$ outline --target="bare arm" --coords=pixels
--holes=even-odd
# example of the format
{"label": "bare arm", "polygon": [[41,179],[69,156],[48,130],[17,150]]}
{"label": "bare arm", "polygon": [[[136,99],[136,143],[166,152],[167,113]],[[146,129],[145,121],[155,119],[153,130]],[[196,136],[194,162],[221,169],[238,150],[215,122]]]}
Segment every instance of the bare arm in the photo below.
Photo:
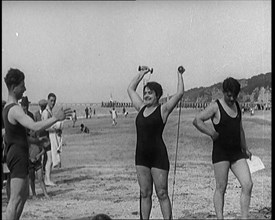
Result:
{"label": "bare arm", "polygon": [[43,155],[45,151],[44,148],[38,145],[36,146],[38,147],[42,150],[34,157],[36,158],[30,158],[31,161],[34,162],[38,161],[42,155]]}
{"label": "bare arm", "polygon": [[145,74],[149,72],[151,70],[147,67],[148,68],[144,67],[143,66],[143,70],[142,70],[133,78],[128,87],[127,91],[130,98],[133,104],[133,105],[138,112],[142,107],[144,104],[142,99],[138,94],[136,91],[138,85],[143,78]]}
{"label": "bare arm", "polygon": [[169,115],[177,104],[182,97],[184,93],[184,86],[182,74],[184,73],[177,72],[178,78],[177,92],[171,98],[171,99],[164,104],[163,105],[161,109],[162,113],[162,118],[164,123],[166,122]]}
{"label": "bare arm", "polygon": [[45,151],[43,147],[42,148],[40,153],[36,155],[36,160],[39,160],[42,155],[43,155]]}
{"label": "bare arm", "polygon": [[205,122],[216,115],[218,108],[217,103],[212,103],[214,104],[211,104],[204,110],[198,113],[193,121],[193,125],[200,131],[205,134],[211,137],[213,139],[211,140],[216,140],[219,134],[212,128],[206,125]]}
{"label": "bare arm", "polygon": [[36,122],[30,117],[26,114],[25,114],[23,110],[20,106],[16,105],[15,106],[11,108],[8,114],[8,120],[13,124],[19,123],[26,128],[36,131],[43,130],[49,127],[58,121],[63,120],[71,115],[71,111],[72,110],[68,109],[63,110],[62,108],[58,111],[56,115],[46,120]]}
{"label": "bare arm", "polygon": [[242,121],[240,124],[240,131],[241,135],[240,133],[241,141],[241,147],[243,151],[247,156],[250,160],[252,155],[252,154],[248,149],[246,143],[245,133],[242,125]]}

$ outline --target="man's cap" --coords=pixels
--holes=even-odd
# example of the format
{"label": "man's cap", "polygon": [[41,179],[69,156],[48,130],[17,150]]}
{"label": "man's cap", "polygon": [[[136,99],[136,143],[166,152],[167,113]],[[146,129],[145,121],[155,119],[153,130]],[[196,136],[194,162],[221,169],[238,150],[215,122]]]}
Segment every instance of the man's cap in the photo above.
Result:
{"label": "man's cap", "polygon": [[42,106],[40,107],[45,106],[48,104],[47,100],[43,99],[38,102],[39,106]]}
{"label": "man's cap", "polygon": [[26,106],[30,103],[32,102],[29,102],[28,97],[27,96],[23,96],[20,103],[21,103],[21,106]]}

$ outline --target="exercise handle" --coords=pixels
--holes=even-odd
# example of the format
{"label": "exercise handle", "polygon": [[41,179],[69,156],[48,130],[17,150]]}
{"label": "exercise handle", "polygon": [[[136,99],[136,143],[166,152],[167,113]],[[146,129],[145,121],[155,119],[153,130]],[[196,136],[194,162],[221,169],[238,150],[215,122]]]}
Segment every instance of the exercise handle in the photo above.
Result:
{"label": "exercise handle", "polygon": [[183,66],[179,66],[178,68],[178,72],[182,74],[185,72],[185,68],[184,70]]}
{"label": "exercise handle", "polygon": [[[138,71],[145,70],[144,68],[143,70],[141,66],[140,66],[138,67]],[[153,68],[149,69],[150,73],[152,74],[153,72]]]}

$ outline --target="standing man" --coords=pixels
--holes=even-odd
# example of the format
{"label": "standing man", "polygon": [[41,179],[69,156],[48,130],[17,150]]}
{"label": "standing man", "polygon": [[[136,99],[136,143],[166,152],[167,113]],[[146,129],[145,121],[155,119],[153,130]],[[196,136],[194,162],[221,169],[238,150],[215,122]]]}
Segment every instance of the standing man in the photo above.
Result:
{"label": "standing man", "polygon": [[[27,137],[26,128],[32,130],[37,131],[45,129],[49,127],[58,121],[62,121],[63,120],[71,115],[71,109],[61,109],[51,118],[45,121],[35,122],[23,111],[22,107],[18,105],[18,101],[22,98],[23,94],[26,90],[25,83],[25,76],[23,72],[18,69],[11,68],[6,75],[4,79],[8,89],[8,97],[7,102],[2,112],[5,129],[5,135],[4,139],[6,146],[5,152],[7,159],[7,165],[10,171],[10,197],[6,211],[6,220],[18,220],[22,213],[24,206],[29,194],[29,185],[28,181],[29,177],[29,145]],[[43,144],[44,140],[40,138],[37,144]]]}
{"label": "standing man", "polygon": [[112,124],[114,127],[117,123],[116,119],[117,117],[117,113],[115,109],[115,107],[113,107],[111,111],[110,111],[112,119]]}
{"label": "standing man", "polygon": [[89,107],[89,118],[93,117],[92,116],[92,114],[93,112],[91,107]]}
{"label": "standing man", "polygon": [[[57,129],[55,128],[55,124],[48,129],[46,130],[49,132],[50,146],[48,149],[44,149],[46,150],[47,159],[45,167],[45,185],[48,186],[53,186],[57,185],[51,180],[51,173],[53,165],[53,153],[56,153],[57,151],[56,140],[56,135]],[[56,95],[53,93],[49,93],[48,97],[48,101],[47,105],[45,109],[42,113],[42,120],[46,120],[52,117],[53,116],[53,112],[52,111],[55,105],[56,101]]]}
{"label": "standing man", "polygon": [[[34,116],[32,112],[29,111],[29,105],[31,102],[29,101],[27,96],[23,96],[20,102],[20,104],[22,108],[25,113],[26,114],[31,118],[34,120]],[[35,139],[35,132],[29,129],[25,129],[27,130],[27,134],[29,142],[32,142],[33,138]]]}
{"label": "standing man", "polygon": [[40,121],[42,120],[41,116],[42,118],[42,113],[45,109],[47,105],[47,100],[43,99],[39,101],[38,104],[40,108],[40,109],[35,112],[34,116],[34,120],[36,121]]}
{"label": "standing man", "polygon": [[89,110],[87,106],[85,109],[85,114],[87,120],[89,115]]}
{"label": "standing man", "polygon": [[[38,104],[40,108],[40,109],[35,112],[34,117],[34,121],[41,121],[42,119],[42,113],[45,109],[47,105],[47,100],[43,99],[39,101]],[[44,153],[42,157],[42,168],[43,172],[45,172],[45,168],[47,156],[46,153],[46,149],[50,149],[50,142],[48,142],[49,144],[45,146]],[[45,137],[49,138],[49,136],[48,131],[44,130],[40,131],[35,134],[39,137]]]}
{"label": "standing man", "polygon": [[[202,111],[195,117],[193,124],[198,130],[207,135],[210,136],[213,142],[212,160],[216,182],[216,187],[214,195],[214,205],[216,214],[218,219],[223,219],[224,195],[226,190],[228,179],[229,168],[237,178],[241,185],[242,190],[241,191],[240,203],[241,209],[241,216],[244,220],[248,218],[251,195],[253,185],[249,168],[247,163],[246,158],[251,158],[251,153],[248,149],[246,143],[244,130],[242,124],[242,114],[237,99],[240,89],[240,84],[236,79],[229,77],[223,81],[223,97],[217,100]],[[204,122],[210,119],[212,121],[214,128],[207,126]]]}
{"label": "standing man", "polygon": [[[31,130],[27,129],[28,134],[27,132],[29,143],[29,174],[30,186],[32,190],[33,196],[36,197],[35,186],[35,173],[37,173],[38,179],[42,190],[44,194],[48,199],[50,197],[47,193],[45,185],[43,178],[42,163],[42,158],[41,158],[44,152],[44,145],[48,146],[47,142],[45,141],[43,145],[39,144],[35,144],[31,143],[37,138],[43,138],[48,141],[48,137],[46,135],[42,136],[39,136],[40,133],[45,132],[45,130],[39,132],[35,132]],[[29,111],[29,103],[30,103],[27,96],[23,96],[21,100],[21,106],[26,114],[31,117],[34,121],[36,121],[33,114]],[[37,118],[37,111],[35,114]],[[39,122],[40,120],[41,122],[41,116],[40,118]]]}
{"label": "standing man", "polygon": [[75,124],[77,120],[76,110],[73,110],[72,116],[73,126],[71,127],[75,127]]}

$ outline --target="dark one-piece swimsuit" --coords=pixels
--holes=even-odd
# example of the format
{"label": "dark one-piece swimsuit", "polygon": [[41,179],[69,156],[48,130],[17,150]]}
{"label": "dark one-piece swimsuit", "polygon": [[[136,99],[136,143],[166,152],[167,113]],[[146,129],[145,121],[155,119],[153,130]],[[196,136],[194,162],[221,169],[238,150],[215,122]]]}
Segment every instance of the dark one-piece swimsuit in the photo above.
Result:
{"label": "dark one-piece swimsuit", "polygon": [[25,178],[28,176],[29,170],[29,148],[27,138],[27,132],[25,128],[25,127],[18,123],[15,125],[11,124],[8,120],[8,113],[11,108],[17,104],[13,103],[4,108],[2,113],[5,127],[5,134],[4,139],[6,146],[5,153],[6,157],[7,165],[10,171],[10,174],[11,178]]}
{"label": "dark one-piece swimsuit", "polygon": [[236,101],[237,111],[237,117],[232,117],[228,115],[222,106],[219,100],[216,100],[219,108],[220,114],[220,120],[218,124],[216,124],[212,121],[213,125],[215,129],[219,134],[218,138],[213,142],[212,160],[212,164],[223,161],[228,161],[231,163],[243,158],[246,158],[246,155],[242,152],[241,147],[241,139],[240,126],[242,114],[239,105]]}
{"label": "dark one-piece swimsuit", "polygon": [[138,165],[145,166],[149,168],[157,168],[169,171],[169,166],[170,166],[166,147],[163,140],[162,135],[165,124],[163,122],[161,115],[161,104],[148,116],[144,118],[144,112],[146,105],[141,109],[136,118],[137,142],[136,147],[135,164]]}

